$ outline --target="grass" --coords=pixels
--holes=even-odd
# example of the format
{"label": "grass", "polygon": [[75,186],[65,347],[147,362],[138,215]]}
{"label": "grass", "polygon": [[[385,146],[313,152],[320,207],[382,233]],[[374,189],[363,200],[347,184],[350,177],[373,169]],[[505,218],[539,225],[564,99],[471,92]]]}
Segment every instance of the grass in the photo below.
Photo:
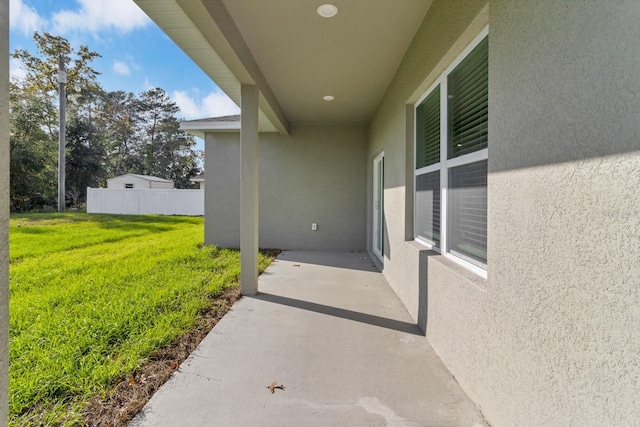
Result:
{"label": "grass", "polygon": [[[117,380],[131,374],[153,352],[194,327],[198,318],[227,287],[237,286],[239,275],[239,251],[202,247],[203,219],[193,217],[129,216],[76,214],[36,214],[12,216],[10,223],[10,425],[80,425],[82,408],[92,397],[106,395]],[[270,260],[261,255],[260,268],[265,269]]]}

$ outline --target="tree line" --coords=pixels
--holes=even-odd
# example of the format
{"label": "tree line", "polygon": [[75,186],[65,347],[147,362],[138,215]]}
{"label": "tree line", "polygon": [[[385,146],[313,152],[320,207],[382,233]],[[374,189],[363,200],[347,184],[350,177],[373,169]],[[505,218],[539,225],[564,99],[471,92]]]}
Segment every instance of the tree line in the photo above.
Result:
{"label": "tree line", "polygon": [[86,201],[86,188],[104,186],[107,178],[127,173],[145,174],[173,180],[178,188],[190,188],[190,178],[201,172],[202,152],[197,149],[194,137],[180,130],[178,118],[179,108],[161,88],[153,88],[138,94],[122,91],[105,91],[98,82],[99,72],[92,68],[92,60],[101,56],[84,45],[76,49],[64,38],[46,33],[35,32],[34,37],[37,53],[33,54],[23,49],[14,50],[12,56],[23,64],[26,75],[22,78],[12,77],[10,84],[10,199],[12,212],[20,212],[53,208],[57,203],[57,162],[59,127],[58,94],[58,64],[60,56],[67,58],[66,115],[66,205],[78,207]]}

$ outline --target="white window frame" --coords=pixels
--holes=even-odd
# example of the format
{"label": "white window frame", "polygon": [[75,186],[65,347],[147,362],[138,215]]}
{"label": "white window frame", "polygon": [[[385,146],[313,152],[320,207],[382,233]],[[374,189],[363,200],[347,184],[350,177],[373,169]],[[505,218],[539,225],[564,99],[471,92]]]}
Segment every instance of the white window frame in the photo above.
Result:
{"label": "white window frame", "polygon": [[[487,279],[487,266],[481,267],[450,252],[448,245],[448,211],[447,194],[449,183],[448,171],[457,166],[470,164],[488,159],[488,147],[477,151],[451,159],[447,159],[448,139],[448,126],[444,125],[448,122],[448,76],[471,52],[489,33],[489,29],[487,25],[433,83],[414,105],[414,159],[416,159],[418,146],[417,135],[417,108],[439,85],[440,91],[440,162],[419,169],[415,169],[415,160],[413,165],[414,171],[414,237],[415,241],[441,254],[452,261],[468,269],[483,278]],[[416,203],[416,192],[415,183],[418,176],[440,170],[440,244],[426,240],[416,235],[417,225],[417,216],[415,211]]]}

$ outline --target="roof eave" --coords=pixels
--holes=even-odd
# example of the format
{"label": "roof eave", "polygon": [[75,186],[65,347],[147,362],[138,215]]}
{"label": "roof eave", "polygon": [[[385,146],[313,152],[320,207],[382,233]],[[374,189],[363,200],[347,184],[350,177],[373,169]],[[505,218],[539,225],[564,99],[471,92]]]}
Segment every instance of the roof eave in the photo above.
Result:
{"label": "roof eave", "polygon": [[[249,49],[235,23],[229,14],[222,0],[210,0],[206,2],[189,0],[134,0],[144,12],[194,61],[237,105],[241,105],[240,92],[241,85],[256,85],[259,91],[259,128],[261,132],[278,132],[282,134],[289,134],[289,122]],[[194,132],[189,133],[202,137]]]}
{"label": "roof eave", "polygon": [[205,132],[240,132],[241,126],[240,115],[235,115],[233,116],[225,116],[185,121],[180,121],[180,129],[204,139]]}

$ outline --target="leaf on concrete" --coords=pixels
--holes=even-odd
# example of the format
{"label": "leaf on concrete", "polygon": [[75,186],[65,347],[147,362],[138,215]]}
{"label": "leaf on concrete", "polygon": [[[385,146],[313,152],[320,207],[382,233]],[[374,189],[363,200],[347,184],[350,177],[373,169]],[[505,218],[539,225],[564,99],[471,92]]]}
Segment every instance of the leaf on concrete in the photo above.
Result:
{"label": "leaf on concrete", "polygon": [[279,389],[284,390],[285,388],[286,387],[282,384],[277,384],[277,381],[275,381],[270,385],[265,387],[267,388],[271,391],[271,395],[275,393],[275,389]]}

